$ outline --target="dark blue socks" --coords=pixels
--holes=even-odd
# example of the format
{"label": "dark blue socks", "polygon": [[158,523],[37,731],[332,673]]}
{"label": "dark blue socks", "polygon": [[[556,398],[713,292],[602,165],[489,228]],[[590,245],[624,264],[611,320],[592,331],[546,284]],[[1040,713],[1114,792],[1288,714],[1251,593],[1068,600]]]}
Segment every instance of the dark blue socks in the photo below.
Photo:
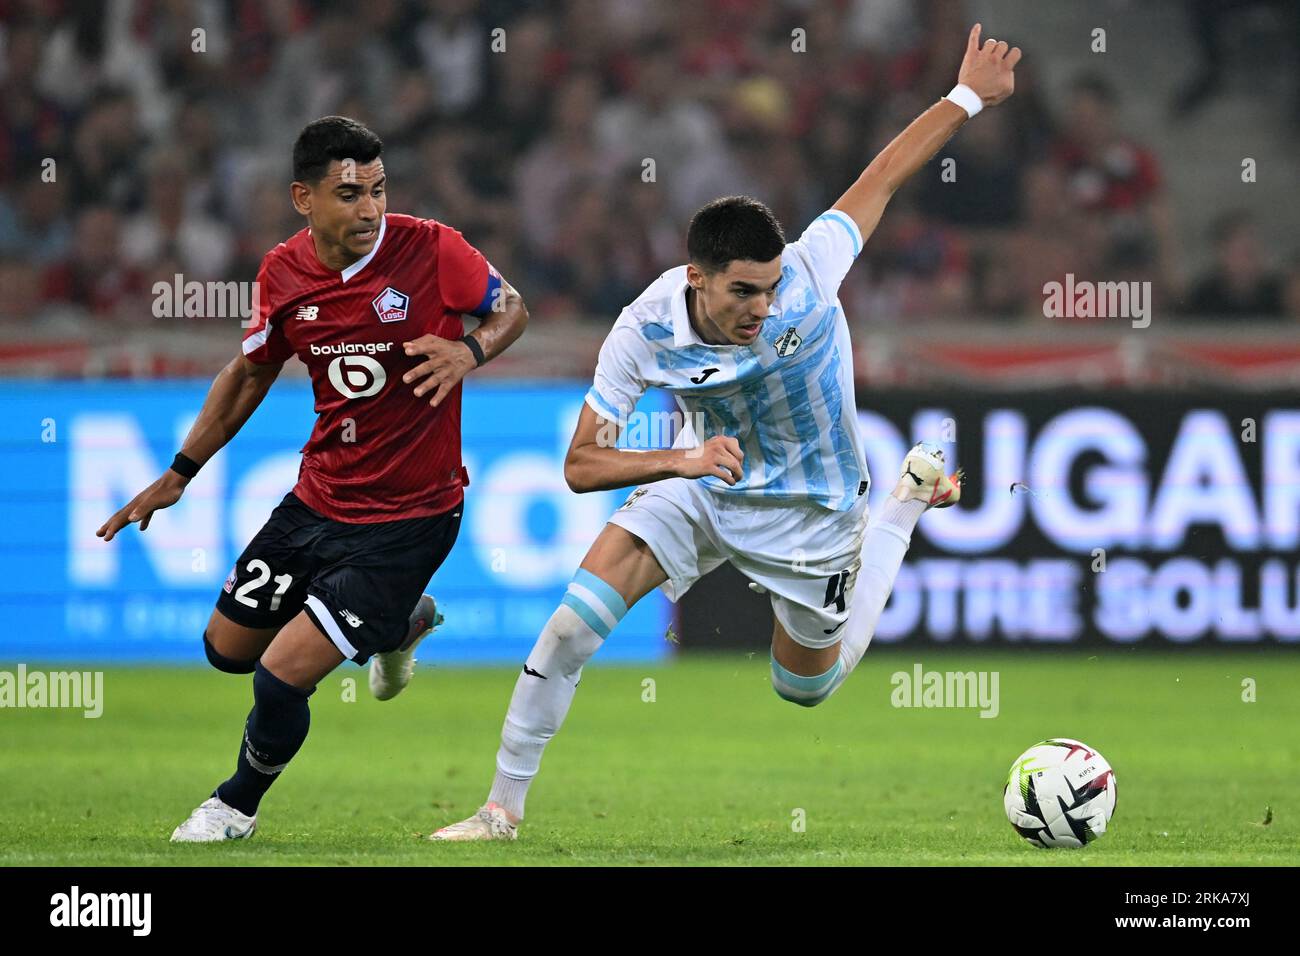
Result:
{"label": "dark blue socks", "polygon": [[218,786],[215,795],[225,803],[250,816],[256,814],[260,800],[304,742],[310,725],[309,697],[312,692],[299,689],[275,677],[258,661],[253,679],[254,705],[247,719],[236,770],[233,776]]}

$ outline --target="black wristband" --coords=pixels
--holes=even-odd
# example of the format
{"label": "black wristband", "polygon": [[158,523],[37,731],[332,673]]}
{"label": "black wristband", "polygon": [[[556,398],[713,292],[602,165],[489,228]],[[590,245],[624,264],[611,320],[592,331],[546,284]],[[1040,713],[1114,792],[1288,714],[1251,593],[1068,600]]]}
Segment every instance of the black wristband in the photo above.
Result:
{"label": "black wristband", "polygon": [[200,469],[201,465],[178,451],[170,467],[174,471],[187,479],[191,479],[196,476]]}
{"label": "black wristband", "polygon": [[481,367],[486,361],[485,355],[481,346],[472,335],[466,334],[459,340],[466,345],[473,354],[477,367]]}

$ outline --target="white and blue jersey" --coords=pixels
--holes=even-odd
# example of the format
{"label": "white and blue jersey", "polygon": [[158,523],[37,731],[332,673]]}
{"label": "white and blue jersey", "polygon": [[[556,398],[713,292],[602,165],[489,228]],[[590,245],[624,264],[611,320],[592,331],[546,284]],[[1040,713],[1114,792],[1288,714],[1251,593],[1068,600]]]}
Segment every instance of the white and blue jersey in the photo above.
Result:
{"label": "white and blue jersey", "polygon": [[864,490],[868,477],[857,426],[851,343],[847,323],[837,297],[838,287],[863,246],[860,232],[850,216],[832,209],[815,220],[797,241],[787,244],[782,253],[782,273],[775,300],[758,338],[750,345],[714,345],[703,342],[690,324],[686,302],[686,265],[665,272],[621,313],[602,347],[587,403],[601,418],[624,424],[647,387],[659,387],[672,393],[687,423],[699,423],[704,433],[679,436],[678,447],[690,447],[722,434],[736,438],[744,453],[744,478],[733,486],[713,476],[698,479],[715,493],[766,498],[810,500],[834,511],[849,511]]}

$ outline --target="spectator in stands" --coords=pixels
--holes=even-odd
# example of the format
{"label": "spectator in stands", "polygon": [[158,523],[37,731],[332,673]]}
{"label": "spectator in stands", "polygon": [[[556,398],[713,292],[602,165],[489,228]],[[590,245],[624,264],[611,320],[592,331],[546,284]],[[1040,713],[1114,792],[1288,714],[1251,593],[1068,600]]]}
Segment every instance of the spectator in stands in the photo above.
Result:
{"label": "spectator in stands", "polygon": [[179,105],[172,145],[182,153],[188,179],[186,205],[190,211],[228,221],[241,219],[243,211],[241,204],[245,198],[243,191],[229,188],[229,184],[241,178],[218,115],[216,102],[206,96],[190,97]]}
{"label": "spectator in stands", "polygon": [[45,181],[30,173],[25,182],[15,190],[18,194],[17,202],[0,201],[0,256],[22,257],[34,266],[43,267],[66,257],[72,238],[72,226],[67,210],[67,188],[64,180]]}
{"label": "spectator in stands", "polygon": [[13,181],[28,181],[42,174],[42,163],[46,158],[63,156],[66,149],[66,116],[56,103],[37,90],[34,80],[41,53],[41,36],[34,26],[18,23],[6,31],[3,55],[4,73],[0,80],[0,127],[5,133],[0,139],[0,186]]}
{"label": "spectator in stands", "polygon": [[551,98],[562,77],[547,71],[552,62],[553,30],[550,18],[539,10],[513,19],[506,28],[507,55],[495,55],[490,58],[490,97],[494,104],[492,123],[499,151],[516,158],[547,132]]}
{"label": "spectator in stands", "polygon": [[718,121],[710,111],[678,90],[678,68],[673,49],[663,37],[642,45],[636,65],[635,76],[628,95],[609,99],[598,112],[594,128],[598,147],[615,157],[617,165],[654,160],[657,179],[665,185],[674,213],[686,220],[703,203],[733,190],[734,180],[730,173],[733,166]]}
{"label": "spectator in stands", "polygon": [[602,322],[611,322],[643,289],[619,275],[613,251],[622,240],[622,223],[612,208],[607,187],[600,182],[575,182],[562,207],[563,213],[553,244],[544,258],[541,273],[545,286],[559,298],[547,304],[547,311],[578,313]]}
{"label": "spectator in stands", "polygon": [[141,203],[144,186],[143,156],[148,139],[138,125],[134,99],[122,89],[103,88],[91,98],[73,136],[70,160],[58,164],[71,181],[70,206],[77,210],[100,203],[108,203],[121,210],[132,208]]}
{"label": "spectator in stands", "polygon": [[267,176],[251,183],[251,198],[248,204],[248,216],[243,228],[236,235],[236,243],[228,276],[221,277],[240,281],[254,281],[262,260],[267,252],[304,228],[304,219],[291,207],[289,187],[282,177]]}
{"label": "spectator in stands", "polygon": [[158,152],[149,162],[146,208],[129,219],[122,233],[122,252],[128,262],[142,269],[147,269],[152,261],[165,256],[180,261],[186,279],[203,281],[227,278],[234,249],[233,238],[228,227],[199,210],[187,209],[188,183],[188,167],[184,153],[177,151]]}
{"label": "spectator in stands", "polygon": [[1008,115],[992,109],[976,123],[972,123],[941,151],[937,161],[927,167],[919,176],[919,205],[922,211],[948,224],[977,230],[1009,228],[1020,220],[1021,182],[1025,157],[1019,152],[1006,147],[1012,137]]}
{"label": "spectator in stands", "polygon": [[1233,210],[1218,217],[1213,226],[1214,266],[1195,283],[1186,303],[1185,311],[1191,316],[1205,318],[1281,317],[1283,309],[1283,285],[1281,277],[1270,270],[1257,235],[1253,216],[1242,210]]}
{"label": "spectator in stands", "polygon": [[47,269],[42,279],[42,302],[80,306],[98,318],[127,318],[122,308],[144,291],[143,278],[121,255],[121,223],[119,214],[111,206],[99,205],[84,209],[77,219],[72,245],[66,258]]}
{"label": "spectator in stands", "polygon": [[643,181],[641,167],[627,167],[613,182],[619,198],[620,216],[619,239],[610,251],[613,271],[628,286],[643,290],[664,271],[686,261],[685,230],[682,223],[675,219],[668,208],[666,192],[659,184]]}
{"label": "spectator in stands", "polygon": [[[415,38],[422,64],[431,84],[440,111],[449,116],[465,116],[483,96],[490,56],[488,26],[478,17],[476,0],[424,0],[425,17],[416,29]],[[507,32],[505,40],[509,51],[510,36]]]}
{"label": "spectator in stands", "polygon": [[[266,250],[303,227],[287,202],[288,142],[306,120],[337,111],[353,113],[382,131],[394,209],[456,223],[506,273],[535,290],[537,316],[588,310],[604,322],[664,268],[683,261],[683,227],[699,204],[720,195],[749,191],[773,205],[792,236],[832,202],[911,116],[949,89],[966,30],[980,9],[965,0],[769,0],[696,0],[683,6],[630,0],[367,0],[111,0],[0,0],[0,257],[26,260],[57,299],[111,315],[120,288],[143,280],[121,258],[125,249],[149,276],[175,269],[198,278],[251,279]],[[1157,301],[1180,301],[1190,310],[1266,299],[1273,280],[1279,310],[1293,286],[1258,270],[1259,244],[1237,238],[1218,244],[1215,269],[1185,298],[1158,164],[1151,150],[1121,129],[1120,102],[1106,80],[1084,76],[1071,88],[1058,135],[1035,72],[1057,68],[1048,50],[1018,66],[1016,97],[966,127],[943,154],[956,160],[957,183],[943,184],[935,162],[922,190],[903,191],[840,293],[852,323],[925,315],[1042,316],[1042,285],[1072,272],[1078,279],[1155,279]],[[57,159],[57,183],[42,191],[34,183],[44,157]],[[193,50],[192,28],[206,29],[204,54]],[[1196,3],[1197,16],[1216,17],[1211,4]]]}
{"label": "spectator in stands", "polygon": [[389,99],[399,64],[376,36],[358,35],[356,27],[357,6],[348,0],[318,0],[321,13],[311,29],[296,33],[281,47],[270,75],[259,96],[262,111],[262,147],[287,150],[292,139],[306,123],[321,116],[337,114],[344,99],[357,96],[373,112]]}
{"label": "spectator in stands", "polygon": [[523,235],[530,249],[549,251],[560,227],[564,200],[579,181],[599,181],[612,175],[617,165],[614,156],[596,142],[592,122],[600,101],[600,86],[596,75],[584,71],[570,75],[559,88],[552,105],[548,133],[523,156],[516,168],[514,190],[522,219]]}
{"label": "spectator in stands", "polygon": [[41,299],[41,278],[39,272],[32,269],[30,263],[24,258],[6,258],[0,255],[0,289],[4,290],[0,298],[0,322],[12,322],[27,329],[34,316],[39,318]]}
{"label": "spectator in stands", "polygon": [[1043,319],[1044,287],[1049,282],[1065,282],[1068,273],[1077,279],[1095,280],[1102,277],[1105,259],[1106,235],[1101,212],[1081,213],[1072,207],[1062,170],[1055,164],[1041,163],[1026,170],[1022,202],[1024,221],[992,244],[987,257],[979,263],[981,279],[977,301],[980,311],[991,317]]}
{"label": "spectator in stands", "polygon": [[928,319],[945,318],[968,310],[971,297],[971,268],[969,248],[957,231],[920,213],[910,193],[899,193],[890,203],[889,214],[882,219],[875,235],[862,254],[869,263],[873,275],[892,285],[896,312],[884,316],[891,319],[907,318]]}
{"label": "spectator in stands", "polygon": [[1107,232],[1106,264],[1109,279],[1139,279],[1154,282],[1161,296],[1167,291],[1177,296],[1183,281],[1175,256],[1175,242],[1170,213],[1163,198],[1160,169],[1153,152],[1122,131],[1119,124],[1119,96],[1110,82],[1098,74],[1083,74],[1070,87],[1064,133],[1052,150],[1052,158],[1066,178],[1066,188],[1076,208],[1087,213],[1100,213]]}
{"label": "spectator in stands", "polygon": [[71,113],[95,99],[96,92],[111,87],[131,102],[133,130],[136,123],[145,131],[158,132],[165,128],[170,118],[165,78],[159,67],[160,51],[148,36],[139,36],[137,15],[141,13],[143,4],[134,0],[121,0],[113,3],[68,3],[65,15],[53,20],[36,78],[38,88]]}

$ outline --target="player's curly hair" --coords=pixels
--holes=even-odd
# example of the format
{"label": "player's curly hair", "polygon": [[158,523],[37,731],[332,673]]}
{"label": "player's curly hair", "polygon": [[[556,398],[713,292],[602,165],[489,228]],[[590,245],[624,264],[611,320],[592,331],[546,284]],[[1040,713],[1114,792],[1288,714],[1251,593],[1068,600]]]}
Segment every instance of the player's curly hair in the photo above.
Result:
{"label": "player's curly hair", "polygon": [[713,200],[696,212],[689,226],[687,244],[689,259],[696,267],[709,274],[724,271],[733,259],[768,263],[780,255],[786,243],[782,228],[770,209],[762,202],[747,196],[731,196]]}
{"label": "player's curly hair", "polygon": [[315,184],[327,173],[331,161],[349,159],[363,165],[379,157],[383,149],[382,140],[366,126],[350,118],[339,116],[328,116],[312,121],[300,132],[293,149],[293,181]]}

